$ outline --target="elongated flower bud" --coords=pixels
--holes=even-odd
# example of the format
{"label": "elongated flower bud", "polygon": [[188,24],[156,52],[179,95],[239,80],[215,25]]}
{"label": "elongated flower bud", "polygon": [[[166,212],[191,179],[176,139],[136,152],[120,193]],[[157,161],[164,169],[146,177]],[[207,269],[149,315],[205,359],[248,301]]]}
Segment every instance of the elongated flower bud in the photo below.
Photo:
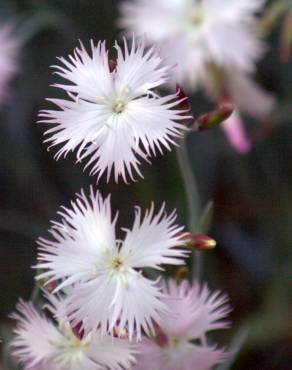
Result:
{"label": "elongated flower bud", "polygon": [[211,129],[220,124],[230,117],[234,110],[234,108],[233,104],[229,102],[225,102],[220,105],[217,109],[211,112],[205,114],[199,117],[196,122],[197,129],[200,131],[203,131]]}
{"label": "elongated flower bud", "polygon": [[202,251],[206,251],[214,249],[216,246],[216,241],[207,235],[201,234],[188,234],[186,237],[187,243],[187,247],[191,249],[201,250]]}

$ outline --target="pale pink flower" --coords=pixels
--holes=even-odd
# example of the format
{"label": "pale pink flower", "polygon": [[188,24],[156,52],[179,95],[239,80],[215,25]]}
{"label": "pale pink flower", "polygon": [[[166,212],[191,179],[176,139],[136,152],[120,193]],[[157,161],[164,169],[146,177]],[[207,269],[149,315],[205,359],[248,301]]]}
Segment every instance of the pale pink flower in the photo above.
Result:
{"label": "pale pink flower", "polygon": [[[209,331],[227,328],[229,325],[226,319],[230,309],[227,303],[227,297],[219,292],[211,293],[206,285],[200,285],[197,281],[191,285],[185,280],[178,285],[175,281],[171,280],[163,285],[164,301],[168,306],[170,313],[166,315],[160,326],[160,333],[157,331],[156,341],[144,338],[140,347],[141,354],[137,358],[137,363],[134,369],[139,370],[155,369],[156,370],[187,370],[191,369],[200,370],[209,370],[225,359],[227,355],[224,350],[218,348],[214,345],[208,344],[206,335]],[[196,345],[192,342],[196,340]]]}
{"label": "pale pink flower", "polygon": [[38,269],[46,269],[37,279],[49,279],[48,283],[56,280],[58,291],[65,287],[72,286],[73,290],[68,299],[68,314],[75,326],[81,323],[87,333],[99,327],[102,333],[113,332],[117,325],[121,330],[127,328],[130,340],[134,337],[141,338],[142,329],[148,334],[154,331],[153,326],[153,321],[160,322],[162,314],[167,311],[166,305],[162,300],[162,294],[156,281],[151,280],[143,274],[143,268],[149,268],[162,270],[161,264],[180,265],[184,263],[183,258],[187,256],[188,252],[182,248],[185,242],[182,236],[182,228],[175,224],[176,216],[174,212],[167,216],[163,206],[158,213],[154,213],[154,204],[147,210],[143,216],[140,208],[136,208],[134,223],[131,229],[123,229],[126,233],[124,240],[118,240],[116,236],[116,230],[117,215],[112,219],[110,197],[103,200],[99,192],[95,194],[91,188],[90,198],[86,197],[83,191],[78,195],[76,200],[71,202],[71,208],[63,208],[59,213],[63,218],[62,222],[54,222],[51,230],[52,240],[39,239]]}
{"label": "pale pink flower", "polygon": [[46,131],[48,137],[45,141],[60,148],[56,154],[56,158],[67,155],[71,151],[77,151],[77,162],[87,160],[86,167],[91,167],[90,174],[97,174],[99,179],[105,173],[108,181],[113,171],[116,183],[121,176],[125,182],[129,176],[133,181],[133,173],[137,173],[142,176],[139,168],[140,162],[139,157],[148,161],[150,157],[158,152],[162,153],[165,148],[170,150],[175,139],[180,137],[186,128],[179,121],[185,119],[184,114],[179,108],[179,101],[176,94],[160,97],[154,90],[166,83],[169,78],[169,67],[162,64],[162,60],[155,52],[153,48],[146,50],[143,41],[136,43],[134,38],[129,49],[125,41],[122,49],[116,42],[114,46],[117,52],[117,63],[116,68],[110,68],[108,53],[105,42],[99,42],[96,47],[91,41],[91,53],[87,52],[82,44],[74,52],[68,59],[60,58],[60,65],[54,66],[57,74],[69,83],[54,85],[67,93],[67,99],[48,99],[57,106],[59,110],[45,110],[40,113],[41,122],[52,124],[53,128]]}
{"label": "pale pink flower", "polygon": [[225,121],[221,125],[222,128],[229,142],[235,150],[241,154],[245,154],[249,152],[251,148],[251,141],[246,131],[239,112],[236,109],[231,116]]}
{"label": "pale pink flower", "polygon": [[0,103],[5,102],[10,92],[9,83],[17,71],[18,67],[18,59],[20,46],[19,42],[12,32],[12,27],[8,25],[0,27]]}
{"label": "pale pink flower", "polygon": [[57,321],[56,323],[38,312],[33,305],[29,302],[20,301],[17,306],[17,312],[11,315],[17,322],[15,333],[15,337],[12,343],[12,354],[17,360],[23,364],[25,370],[106,370],[121,370],[125,368],[129,368],[135,360],[134,356],[137,352],[136,347],[130,344],[129,341],[112,337],[107,335],[101,336],[100,332],[96,331],[87,335],[80,339],[74,335],[71,326],[68,322],[60,321],[57,312],[59,309],[58,305],[63,305],[63,302],[49,295],[47,297],[52,300],[49,305],[53,312]]}

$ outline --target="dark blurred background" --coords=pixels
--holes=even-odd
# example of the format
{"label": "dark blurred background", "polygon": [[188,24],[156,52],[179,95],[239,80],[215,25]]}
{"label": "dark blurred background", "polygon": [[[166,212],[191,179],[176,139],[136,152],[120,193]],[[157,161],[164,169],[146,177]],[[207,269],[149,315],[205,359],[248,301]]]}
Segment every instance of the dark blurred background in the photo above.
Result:
{"label": "dark blurred background", "polygon": [[[291,284],[292,248],[292,139],[292,62],[280,61],[280,41],[284,17],[282,16],[268,39],[269,48],[265,57],[259,64],[256,78],[259,83],[276,95],[278,102],[277,111],[265,121],[257,122],[244,118],[249,134],[253,140],[253,148],[248,155],[241,156],[230,147],[219,128],[206,133],[195,134],[188,140],[189,152],[197,179],[203,204],[214,198],[215,208],[211,234],[218,242],[217,249],[204,255],[204,277],[213,289],[222,289],[229,293],[232,306],[232,329],[218,336],[220,342],[227,346],[232,341],[244,341],[243,347],[231,369],[238,370],[292,370],[292,289]],[[95,185],[96,179],[83,172],[82,166],[74,164],[74,156],[56,162],[53,158],[54,150],[48,152],[46,146],[42,144],[44,127],[36,124],[38,111],[49,106],[44,97],[56,96],[56,91],[49,85],[57,81],[49,67],[56,62],[56,56],[66,56],[77,44],[79,38],[86,44],[91,39],[107,39],[109,47],[120,35],[116,25],[118,0],[0,0],[0,23],[12,22],[23,43],[20,55],[19,71],[12,83],[11,96],[0,112],[0,320],[4,332],[11,327],[7,315],[14,307],[18,297],[29,298],[34,283],[32,266],[36,259],[36,238],[40,235],[46,235],[50,220],[55,218],[56,212],[60,204],[66,204],[81,187],[87,189],[90,184]],[[148,206],[152,199],[158,204],[165,200],[168,209],[177,208],[181,223],[186,222],[186,201],[174,151],[153,160],[153,165],[143,164],[144,179],[130,185],[99,182],[98,186],[104,194],[112,193],[114,207],[119,208],[123,225],[132,223],[134,205]],[[192,99],[196,116],[213,107],[202,94],[196,94]]]}

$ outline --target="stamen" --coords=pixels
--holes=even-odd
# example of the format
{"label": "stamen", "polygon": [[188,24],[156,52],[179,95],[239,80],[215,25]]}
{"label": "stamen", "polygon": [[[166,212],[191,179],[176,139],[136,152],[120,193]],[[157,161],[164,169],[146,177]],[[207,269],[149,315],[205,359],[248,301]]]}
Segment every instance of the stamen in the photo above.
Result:
{"label": "stamen", "polygon": [[125,107],[125,103],[120,99],[117,99],[114,103],[112,107],[112,108],[114,112],[120,114],[118,113],[122,113]]}
{"label": "stamen", "polygon": [[128,86],[124,86],[121,90],[119,95],[120,99],[125,99],[127,98],[130,91]]}
{"label": "stamen", "polygon": [[112,108],[114,112],[118,114],[123,112],[126,106],[128,100],[129,90],[128,86],[125,86],[121,88],[120,93],[119,93],[117,98],[113,103]]}
{"label": "stamen", "polygon": [[202,24],[204,19],[203,20],[203,15],[201,9],[197,7],[195,7],[190,13],[189,17],[190,21],[194,26],[198,26]]}
{"label": "stamen", "polygon": [[107,99],[105,97],[101,96],[96,96],[96,99],[97,103],[102,104],[107,104],[109,103]]}
{"label": "stamen", "polygon": [[113,259],[112,263],[112,267],[116,270],[120,270],[120,268],[121,268],[123,264],[122,260],[118,257],[117,257]]}

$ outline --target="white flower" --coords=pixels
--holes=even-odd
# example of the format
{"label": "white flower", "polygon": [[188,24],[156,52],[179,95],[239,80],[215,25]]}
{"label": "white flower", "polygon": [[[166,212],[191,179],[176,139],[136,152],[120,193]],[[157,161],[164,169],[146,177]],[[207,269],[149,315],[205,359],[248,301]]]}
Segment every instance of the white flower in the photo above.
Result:
{"label": "white flower", "polygon": [[[238,110],[256,118],[267,115],[274,109],[275,99],[253,82],[251,76],[255,69],[257,60],[261,57],[265,48],[263,43],[257,35],[257,20],[256,13],[264,7],[265,0],[170,0],[126,0],[120,5],[121,13],[120,26],[126,30],[127,34],[133,33],[142,36],[146,33],[149,44],[158,44],[162,56],[169,64],[176,65],[173,75],[173,81],[192,91],[201,88],[217,103],[223,98],[228,98],[234,103]],[[227,137],[233,147],[241,153],[246,153],[252,146],[243,126],[231,124],[240,121],[230,120],[225,126]]]}
{"label": "white flower", "polygon": [[169,67],[163,66],[161,58],[157,56],[153,49],[145,50],[144,42],[136,43],[134,38],[130,50],[124,40],[124,53],[119,45],[115,44],[117,52],[117,63],[116,68],[110,68],[108,53],[105,42],[99,42],[96,47],[92,41],[90,55],[81,44],[68,59],[60,58],[61,65],[55,66],[58,75],[65,79],[69,84],[58,84],[54,86],[65,91],[68,95],[67,99],[48,99],[57,106],[59,110],[45,110],[40,113],[41,121],[55,126],[45,132],[48,137],[45,141],[54,146],[61,146],[55,157],[67,156],[68,152],[77,150],[77,161],[88,160],[85,167],[91,166],[91,174],[97,174],[99,179],[105,173],[108,181],[113,170],[116,183],[121,176],[126,183],[128,175],[133,181],[133,171],[142,176],[139,168],[140,162],[138,157],[148,160],[149,156],[156,155],[157,149],[160,153],[165,148],[170,150],[170,145],[175,144],[173,140],[181,136],[185,126],[178,122],[185,118],[182,111],[178,107],[179,101],[176,94],[160,97],[154,90],[168,81]]}
{"label": "white flower", "polygon": [[16,37],[12,33],[12,27],[8,25],[0,28],[0,103],[5,102],[9,93],[9,89],[8,85],[11,79],[17,71],[18,67],[18,58],[20,46],[19,42]]}
{"label": "white flower", "polygon": [[136,209],[134,224],[131,230],[125,229],[126,235],[123,241],[117,240],[115,230],[117,215],[112,219],[110,203],[110,198],[103,200],[99,193],[94,194],[92,188],[89,200],[81,191],[76,200],[71,203],[71,209],[63,208],[60,213],[63,218],[61,223],[55,222],[50,232],[54,240],[39,239],[39,251],[37,268],[47,270],[37,278],[45,278],[49,281],[58,281],[57,291],[67,286],[73,286],[73,290],[68,299],[68,314],[75,325],[82,323],[82,327],[88,332],[99,327],[102,333],[111,332],[118,326],[122,329],[126,327],[131,341],[134,334],[140,339],[142,329],[148,334],[153,331],[153,321],[160,322],[161,316],[168,309],[161,299],[162,293],[157,285],[157,281],[153,281],[143,275],[142,268],[162,269],[161,264],[181,265],[188,252],[180,248],[185,244],[181,234],[182,228],[173,223],[176,217],[174,212],[166,216],[163,206],[159,212],[155,215],[153,203],[142,218],[140,207]]}
{"label": "white flower", "polygon": [[[163,285],[164,301],[168,305],[170,313],[162,321],[156,336],[156,341],[144,338],[139,349],[141,353],[137,358],[137,363],[134,369],[139,370],[153,369],[160,370],[187,370],[191,369],[202,370],[210,370],[215,365],[223,361],[226,357],[224,350],[216,348],[214,345],[207,344],[206,334],[212,330],[223,329],[229,326],[225,319],[231,309],[226,305],[227,297],[219,292],[210,293],[206,285],[200,285],[197,281],[191,285],[185,280],[178,285],[175,281],[171,280]],[[192,342],[197,339],[196,345]]]}
{"label": "white flower", "polygon": [[179,83],[192,89],[196,88],[208,73],[208,64],[212,63],[219,67],[249,72],[254,71],[256,61],[262,53],[263,47],[262,42],[255,36],[255,12],[261,9],[265,1],[261,0],[173,0],[169,1],[163,0],[129,0],[121,3],[121,15],[120,24],[129,34],[134,31],[136,35],[142,36],[146,34],[148,43],[160,43],[162,56],[169,59],[169,63],[177,63],[176,79]]}
{"label": "white flower", "polygon": [[[126,340],[111,337],[107,335],[102,337],[98,331],[89,334],[80,339],[75,336],[69,323],[59,322],[55,323],[39,313],[30,302],[20,301],[17,306],[17,311],[12,316],[17,322],[17,326],[15,330],[15,337],[12,343],[12,354],[23,364],[25,369],[46,370],[120,370],[129,367],[135,360],[134,356],[137,352],[136,347],[132,345]],[[64,303],[55,298],[51,297],[50,306],[54,313]]]}

